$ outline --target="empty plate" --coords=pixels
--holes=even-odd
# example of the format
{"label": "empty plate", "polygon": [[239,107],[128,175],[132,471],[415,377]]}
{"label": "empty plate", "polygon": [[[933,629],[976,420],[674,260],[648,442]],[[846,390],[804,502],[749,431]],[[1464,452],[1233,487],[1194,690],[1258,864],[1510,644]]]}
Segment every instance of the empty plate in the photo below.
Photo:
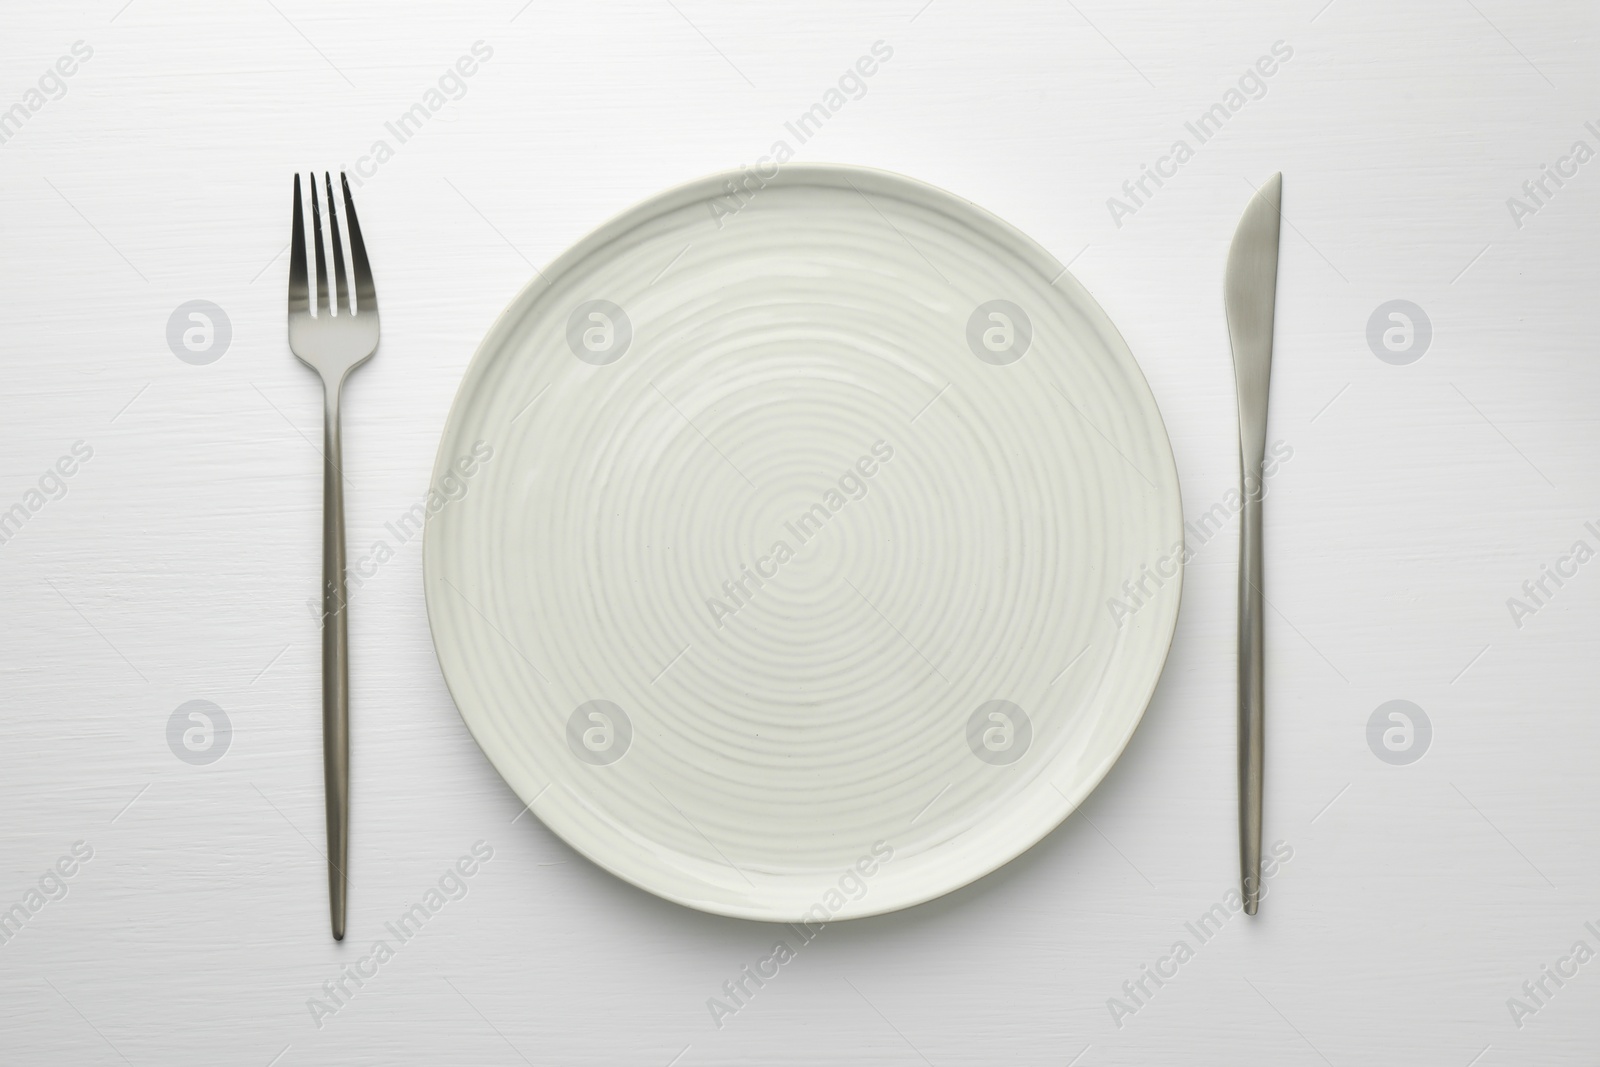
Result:
{"label": "empty plate", "polygon": [[970,202],[903,176],[852,167],[790,165],[769,180],[751,171],[712,176],[659,195],[600,227],[550,265],[503,312],[471,362],[441,438],[424,547],[428,614],[444,675],[465,723],[499,772],[544,823],[592,861],[649,892],[706,911],[760,920],[837,920],[904,908],[971,882],[1021,853],[1062,821],[1105,775],[1141,719],[1165,661],[1178,611],[1183,533],[1176,468],[1156,404],[1132,354],[1099,306],[1051,254]]}

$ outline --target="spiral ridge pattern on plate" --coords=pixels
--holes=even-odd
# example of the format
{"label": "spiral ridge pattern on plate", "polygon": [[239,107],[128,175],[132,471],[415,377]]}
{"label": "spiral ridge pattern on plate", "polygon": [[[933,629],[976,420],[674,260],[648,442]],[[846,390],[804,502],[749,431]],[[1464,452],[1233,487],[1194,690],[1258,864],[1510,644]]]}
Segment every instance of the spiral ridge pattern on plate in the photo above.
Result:
{"label": "spiral ridge pattern on plate", "polygon": [[595,862],[650,891],[707,911],[767,920],[839,919],[902,908],[968,883],[1015,856],[1060,822],[1104,775],[1136,727],[1160,674],[1177,615],[1183,534],[1175,464],[1155,403],[1131,353],[1097,304],[1054,259],[1021,234],[966,201],[906,178],[859,168],[792,165],[766,183],[720,174],[651,199],[591,234],[515,298],[474,357],[442,437],[424,548],[429,615],[443,671],[464,720],[502,775],[545,823]]}

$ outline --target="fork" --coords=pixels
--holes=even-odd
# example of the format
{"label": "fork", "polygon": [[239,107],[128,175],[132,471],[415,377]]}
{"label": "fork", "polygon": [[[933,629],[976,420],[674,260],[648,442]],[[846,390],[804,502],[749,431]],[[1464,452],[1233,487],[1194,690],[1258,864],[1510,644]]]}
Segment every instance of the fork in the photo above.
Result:
{"label": "fork", "polygon": [[[314,172],[310,182],[316,274],[316,308],[310,306],[300,174],[295,174],[288,302],[288,340],[294,356],[321,376],[325,400],[323,541],[322,694],[325,788],[330,906],[333,938],[342,941],[346,925],[349,793],[348,655],[345,580],[346,564],[340,426],[340,390],[347,375],[373,355],[379,341],[379,317],[374,284],[347,178],[340,174],[349,237],[351,277],[348,282],[331,175],[324,172],[337,300],[330,308],[321,214]],[[353,286],[355,305],[349,298]]]}

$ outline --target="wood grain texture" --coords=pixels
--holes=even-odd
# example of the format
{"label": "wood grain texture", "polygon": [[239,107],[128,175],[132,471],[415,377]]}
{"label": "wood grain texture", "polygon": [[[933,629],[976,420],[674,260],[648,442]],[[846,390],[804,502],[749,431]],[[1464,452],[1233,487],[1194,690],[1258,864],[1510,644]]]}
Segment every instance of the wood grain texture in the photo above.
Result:
{"label": "wood grain texture", "polygon": [[[1593,310],[1600,161],[1576,162],[1575,142],[1600,152],[1595,11],[1508,5],[1041,3],[760,6],[680,0],[611,5],[214,3],[102,0],[0,12],[0,360],[0,514],[20,503],[27,520],[0,545],[0,906],[41,904],[0,946],[0,1062],[92,1064],[749,1063],[1122,1064],[1571,1062],[1592,1051],[1600,962],[1526,993],[1580,939],[1600,952],[1600,797],[1592,638],[1600,621],[1600,562],[1576,562],[1575,543],[1600,551]],[[1023,857],[965,891],[904,913],[828,927],[718,1027],[706,1004],[791,932],[698,914],[645,895],[586,863],[520,810],[463,728],[440,679],[423,612],[419,546],[386,530],[424,494],[444,414],[478,338],[533,271],[607,217],[668,185],[769,154],[784,139],[799,158],[896,169],[966,196],[1030,233],[1070,267],[1117,323],[1149,379],[1172,437],[1194,535],[1177,638],[1156,699],[1125,756],[1083,810]],[[352,596],[353,784],[351,935],[339,946],[327,937],[317,671],[320,394],[283,337],[290,178],[296,168],[353,167],[368,158],[356,196],[385,307],[383,347],[344,395],[350,556],[393,551]],[[1233,383],[1221,297],[1222,259],[1252,184],[1281,169],[1285,214],[1269,439],[1288,445],[1266,500],[1268,757],[1266,839],[1292,845],[1254,921],[1230,913],[1204,941],[1190,929],[1235,883],[1233,622],[1236,530],[1210,519],[1238,478]],[[1434,735],[1421,761],[1396,767],[1368,749],[1368,718],[1393,698],[1424,708]],[[1366,336],[1375,309],[1400,298],[1424,308],[1433,334],[1422,359],[1401,367],[1377,359]],[[233,336],[221,359],[194,366],[168,348],[168,317],[192,299],[224,308]],[[223,758],[194,766],[168,747],[168,720],[192,699],[224,708],[233,731]],[[879,40],[894,53],[803,145],[788,128]],[[403,944],[387,931],[481,840],[494,854]],[[307,1007],[383,937],[394,950],[330,1015]],[[1172,978],[1126,993],[1181,940],[1192,950]],[[403,142],[387,128],[433,91],[441,103]],[[439,83],[480,40],[491,51],[470,77]],[[81,441],[93,454],[58,482],[46,474]],[[1279,41],[1292,53],[1255,81],[1240,82]],[[1228,113],[1203,140],[1187,127],[1220,103]],[[1190,152],[1129,194],[1183,139]],[[51,76],[79,40],[93,53]]]}

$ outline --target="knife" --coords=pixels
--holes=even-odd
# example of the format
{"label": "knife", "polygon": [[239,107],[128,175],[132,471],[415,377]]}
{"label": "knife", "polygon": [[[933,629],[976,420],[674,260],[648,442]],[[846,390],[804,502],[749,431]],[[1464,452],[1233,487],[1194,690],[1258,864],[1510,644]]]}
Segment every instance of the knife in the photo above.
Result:
{"label": "knife", "polygon": [[1238,672],[1237,677],[1241,887],[1245,913],[1255,915],[1259,905],[1263,794],[1264,708],[1262,554],[1262,476],[1267,422],[1279,246],[1282,173],[1273,175],[1249,202],[1235,234],[1226,265],[1224,297],[1235,371],[1238,407],[1243,508],[1241,512],[1238,617]]}

